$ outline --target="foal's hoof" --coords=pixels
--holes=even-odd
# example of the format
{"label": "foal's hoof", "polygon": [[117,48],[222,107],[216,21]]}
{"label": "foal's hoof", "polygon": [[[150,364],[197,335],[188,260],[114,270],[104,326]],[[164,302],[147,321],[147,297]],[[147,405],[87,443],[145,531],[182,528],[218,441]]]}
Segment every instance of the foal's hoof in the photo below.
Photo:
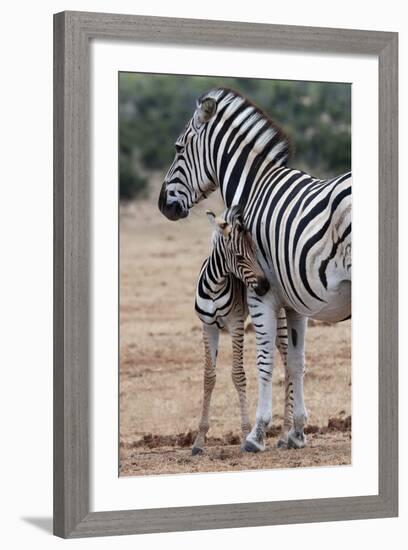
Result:
{"label": "foal's hoof", "polygon": [[202,455],[204,452],[202,448],[198,447],[193,447],[192,450],[192,454],[193,456]]}
{"label": "foal's hoof", "polygon": [[277,445],[276,445],[278,449],[283,449],[288,448],[288,441],[282,438],[278,440]]}
{"label": "foal's hoof", "polygon": [[290,449],[300,449],[305,447],[306,445],[306,438],[303,432],[298,431],[294,430],[292,432],[292,429],[289,433],[287,447]]}

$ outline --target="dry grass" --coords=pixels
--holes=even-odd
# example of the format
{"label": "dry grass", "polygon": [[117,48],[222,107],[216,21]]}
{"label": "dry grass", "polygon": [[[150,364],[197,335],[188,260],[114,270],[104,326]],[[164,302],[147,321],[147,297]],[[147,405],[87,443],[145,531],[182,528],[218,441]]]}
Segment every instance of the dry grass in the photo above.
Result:
{"label": "dry grass", "polygon": [[[269,440],[270,451],[257,456],[239,452],[239,411],[235,391],[230,378],[231,348],[229,336],[225,334],[221,336],[216,388],[213,396],[208,451],[205,456],[192,458],[190,448],[192,438],[197,427],[201,407],[203,355],[201,337],[201,325],[194,312],[194,297],[197,274],[209,247],[211,229],[204,214],[205,208],[223,209],[215,196],[196,208],[187,219],[176,223],[167,221],[158,211],[154,201],[142,201],[121,210],[120,331],[120,475],[176,473],[343,464],[349,464],[351,459],[351,433],[346,423],[331,421],[331,428],[327,428],[330,418],[344,419],[351,414],[351,323],[347,322],[336,325],[313,324],[309,327],[307,339],[307,373],[305,383],[305,396],[311,430],[308,448],[300,451],[274,449],[276,437]],[[255,415],[257,389],[254,334],[250,331],[246,334],[245,357],[251,418]],[[274,374],[274,425],[282,423],[283,401],[283,370],[279,359]]]}

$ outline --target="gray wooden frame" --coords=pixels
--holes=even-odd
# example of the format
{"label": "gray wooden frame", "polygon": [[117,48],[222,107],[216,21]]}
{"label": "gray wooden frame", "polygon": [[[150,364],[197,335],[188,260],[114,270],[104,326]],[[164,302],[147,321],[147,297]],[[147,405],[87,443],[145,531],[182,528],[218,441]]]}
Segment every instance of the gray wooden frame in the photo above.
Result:
{"label": "gray wooden frame", "polygon": [[[304,27],[78,12],[63,12],[54,16],[54,374],[54,533],[62,537],[76,537],[206,529],[387,517],[397,516],[398,491],[397,278],[397,187],[398,33]],[[171,508],[163,509],[91,512],[89,504],[89,386],[90,217],[89,150],[90,125],[89,108],[89,44],[95,38],[165,44],[209,45],[219,48],[225,46],[237,48],[293,50],[350,54],[371,54],[379,58],[379,286],[379,494],[371,496]]]}

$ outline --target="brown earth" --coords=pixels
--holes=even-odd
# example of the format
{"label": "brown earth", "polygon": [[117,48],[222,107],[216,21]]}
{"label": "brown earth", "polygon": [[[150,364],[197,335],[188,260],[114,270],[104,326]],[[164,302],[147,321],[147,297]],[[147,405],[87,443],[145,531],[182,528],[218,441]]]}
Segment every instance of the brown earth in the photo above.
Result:
{"label": "brown earth", "polygon": [[[194,298],[197,275],[209,248],[211,229],[204,213],[206,207],[220,212],[222,207],[215,194],[195,208],[187,219],[177,222],[169,222],[160,214],[154,201],[139,201],[121,208],[120,233],[120,476],[178,473],[351,464],[351,321],[333,325],[309,322],[306,348],[307,370],[305,381],[305,399],[309,414],[308,447],[302,450],[279,450],[275,448],[283,413],[284,381],[282,366],[278,357],[273,379],[274,430],[268,439],[268,451],[255,455],[240,452],[240,424],[238,402],[230,376],[231,366],[231,344],[228,334],[222,334],[218,359],[217,380],[212,402],[210,431],[205,455],[191,457],[191,447],[201,411],[203,357],[200,322],[194,312]],[[245,362],[248,384],[247,389],[252,421],[255,415],[257,388],[254,333],[249,329],[245,336]]]}

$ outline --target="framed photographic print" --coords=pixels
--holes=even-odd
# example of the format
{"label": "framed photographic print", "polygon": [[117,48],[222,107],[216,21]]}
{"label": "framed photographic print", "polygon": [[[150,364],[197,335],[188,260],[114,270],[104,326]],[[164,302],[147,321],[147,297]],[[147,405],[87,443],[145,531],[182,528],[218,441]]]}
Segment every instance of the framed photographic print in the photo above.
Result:
{"label": "framed photographic print", "polygon": [[54,15],[55,305],[54,416],[54,533],[64,538],[397,516],[398,453],[397,420],[397,34],[393,33],[73,12]]}

